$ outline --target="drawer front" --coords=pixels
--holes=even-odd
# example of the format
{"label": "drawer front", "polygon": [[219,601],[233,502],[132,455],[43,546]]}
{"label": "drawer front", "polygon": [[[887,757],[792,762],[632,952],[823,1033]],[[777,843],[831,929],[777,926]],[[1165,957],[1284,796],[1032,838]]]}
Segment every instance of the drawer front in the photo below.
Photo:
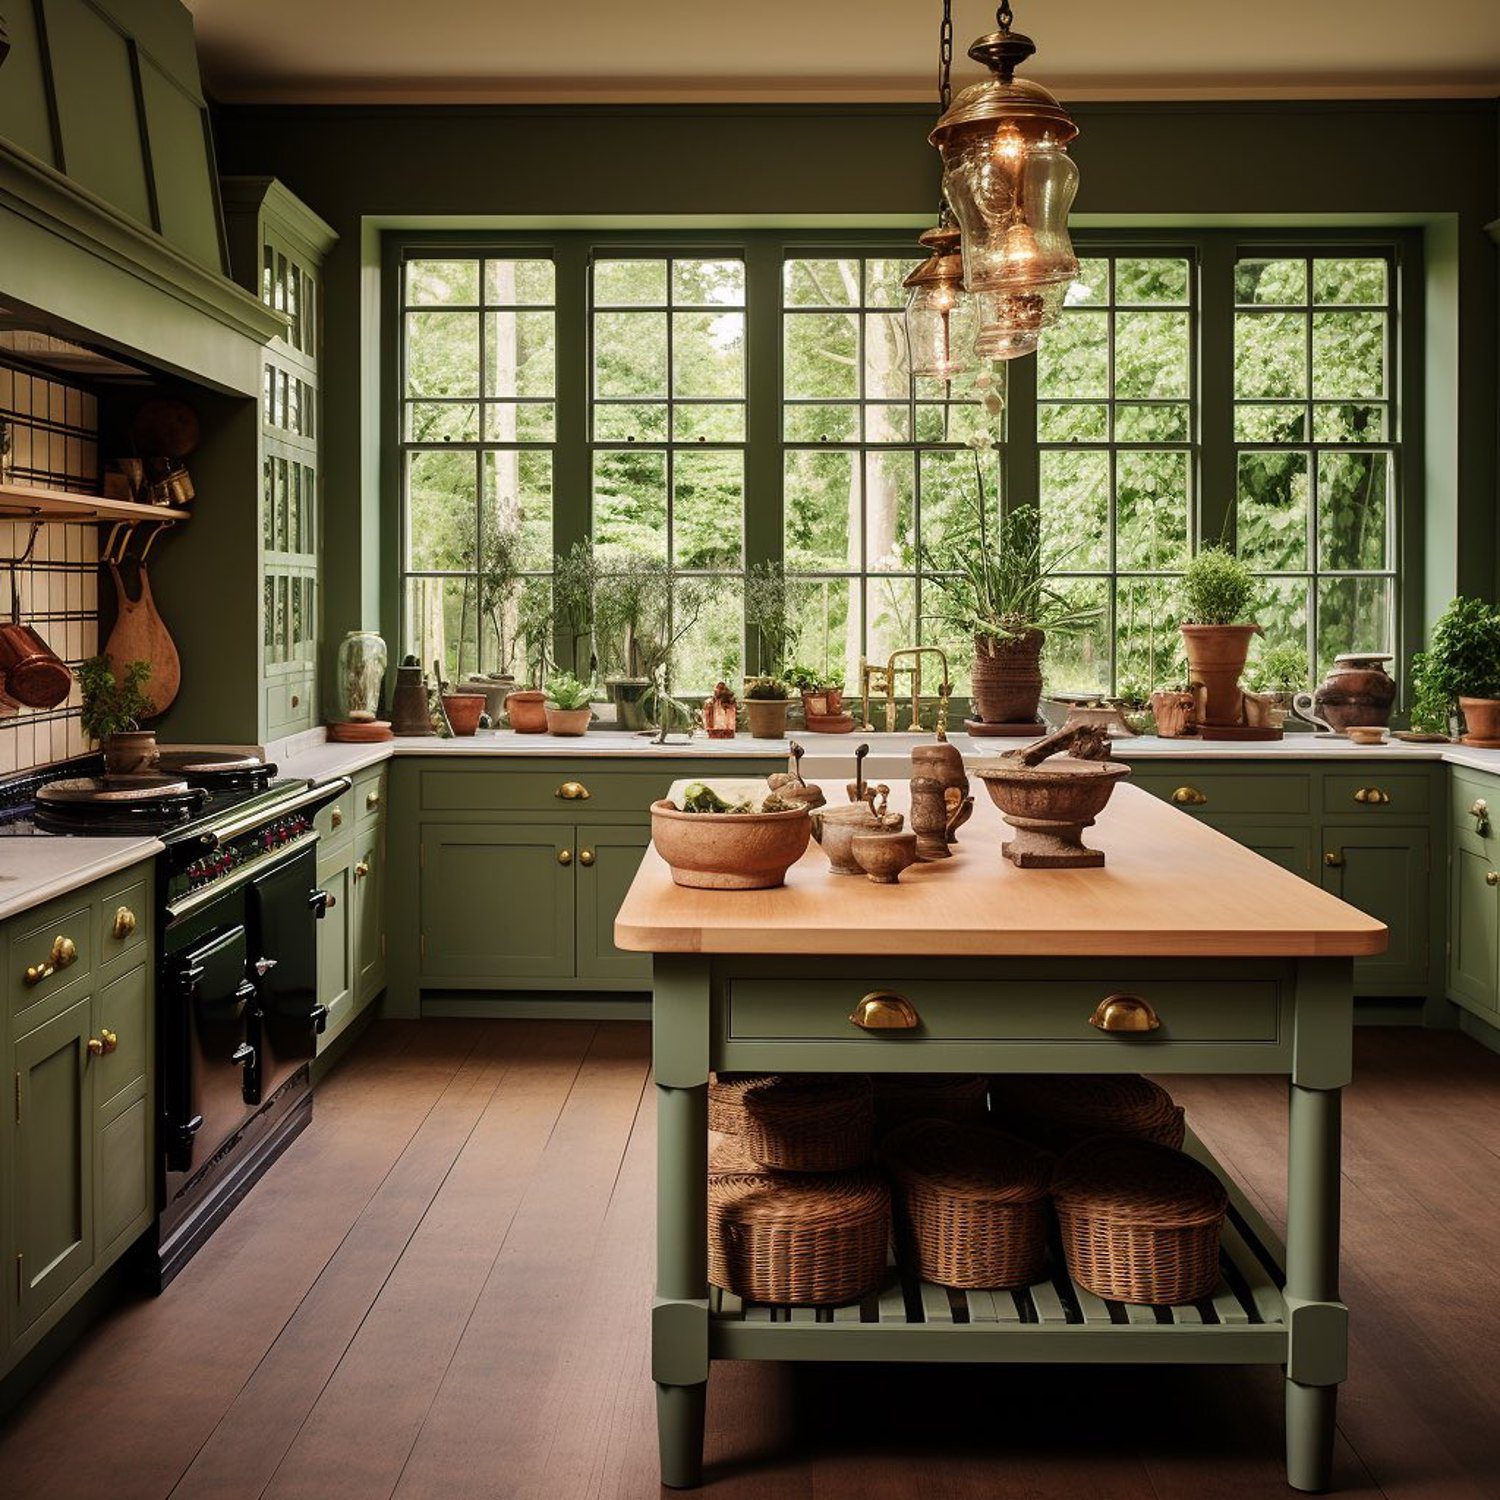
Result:
{"label": "drawer front", "polygon": [[101,966],[114,964],[118,960],[132,957],[143,952],[149,945],[151,929],[151,889],[149,877],[141,876],[121,885],[103,887],[99,898],[99,922],[98,955]]}
{"label": "drawer front", "polygon": [[669,759],[650,769],[602,769],[560,759],[555,768],[511,767],[496,761],[483,769],[425,770],[421,773],[420,796],[422,811],[446,814],[465,811],[559,812],[578,820],[601,813],[634,813],[647,820],[651,802],[665,795],[673,782],[684,777],[710,774],[722,777],[755,776],[771,768],[767,762],[737,763],[729,760],[709,768]]}
{"label": "drawer front", "polygon": [[[882,979],[874,972],[867,978],[819,979],[732,978],[725,983],[721,1010],[719,1066],[740,1065],[734,1053],[773,1047],[782,1058],[807,1048],[809,1060],[827,1062],[834,1047],[842,1054],[841,1067],[886,1070],[933,1067],[923,1052],[938,1052],[961,1067],[964,1052],[1001,1049],[1014,1055],[1045,1054],[1046,1068],[1159,1067],[1176,1052],[1213,1050],[1278,1053],[1289,1040],[1284,986],[1274,979],[1140,979],[1117,988],[1146,1000],[1160,1019],[1159,1029],[1147,1032],[1104,1032],[1089,1019],[1112,987],[1091,980]],[[912,1029],[864,1030],[850,1019],[861,999],[873,992],[896,993],[909,1002],[919,1021]],[[993,1060],[975,1058],[975,1068],[999,1067]]]}
{"label": "drawer front", "polygon": [[94,1101],[97,1109],[105,1110],[124,1092],[143,1080],[146,1074],[151,1043],[149,1006],[150,990],[147,967],[143,964],[103,984],[95,995],[96,1036],[103,1038],[106,1031],[115,1038],[113,1048],[94,1059]]}
{"label": "drawer front", "polygon": [[1450,818],[1454,828],[1487,840],[1494,838],[1500,825],[1500,779],[1461,771],[1451,773],[1450,798]]}
{"label": "drawer front", "polygon": [[1324,814],[1343,817],[1374,815],[1390,817],[1425,816],[1429,810],[1431,779],[1426,772],[1393,772],[1376,766],[1366,771],[1324,774],[1322,805]]}
{"label": "drawer front", "polygon": [[359,774],[354,777],[351,795],[357,826],[365,828],[377,821],[383,810],[386,799],[386,768],[382,766]]}
{"label": "drawer front", "polygon": [[93,909],[86,893],[74,892],[14,918],[7,926],[5,986],[13,1015],[43,1000],[63,988],[92,973],[94,965]]}
{"label": "drawer front", "polygon": [[351,838],[355,824],[355,795],[352,786],[316,812],[314,821],[324,849],[339,845]]}
{"label": "drawer front", "polygon": [[301,673],[276,679],[268,683],[265,690],[266,702],[266,737],[272,738],[298,728],[310,726],[313,721],[314,705],[314,677],[307,673]]}
{"label": "drawer front", "polygon": [[1259,767],[1241,769],[1205,768],[1201,762],[1192,765],[1156,766],[1132,770],[1132,782],[1194,815],[1231,815],[1260,814],[1281,816],[1309,814],[1312,809],[1312,776],[1308,773],[1269,772]]}

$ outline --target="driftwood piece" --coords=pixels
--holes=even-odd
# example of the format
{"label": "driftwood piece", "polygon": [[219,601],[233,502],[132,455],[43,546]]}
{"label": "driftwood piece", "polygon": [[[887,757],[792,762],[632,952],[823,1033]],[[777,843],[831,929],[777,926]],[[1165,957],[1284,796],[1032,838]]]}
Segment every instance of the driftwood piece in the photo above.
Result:
{"label": "driftwood piece", "polygon": [[1073,725],[1059,729],[1028,746],[1006,752],[1002,759],[1013,759],[1027,766],[1038,766],[1054,754],[1069,753],[1074,759],[1103,761],[1108,759],[1109,751],[1107,734],[1101,726]]}

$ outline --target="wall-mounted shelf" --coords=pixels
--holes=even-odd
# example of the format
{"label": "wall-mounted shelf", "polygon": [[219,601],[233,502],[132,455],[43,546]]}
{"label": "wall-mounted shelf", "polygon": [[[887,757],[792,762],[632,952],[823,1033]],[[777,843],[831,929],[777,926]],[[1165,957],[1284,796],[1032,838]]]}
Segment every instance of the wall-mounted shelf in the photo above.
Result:
{"label": "wall-mounted shelf", "polygon": [[185,509],[118,500],[101,496],[83,495],[22,485],[0,484],[0,519],[10,519],[86,523],[93,522],[170,523],[188,520],[191,512]]}

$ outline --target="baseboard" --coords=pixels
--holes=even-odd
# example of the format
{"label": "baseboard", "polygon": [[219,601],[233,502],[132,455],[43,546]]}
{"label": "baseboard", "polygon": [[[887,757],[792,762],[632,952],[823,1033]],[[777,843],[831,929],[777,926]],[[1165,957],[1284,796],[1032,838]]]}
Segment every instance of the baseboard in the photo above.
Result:
{"label": "baseboard", "polygon": [[652,1014],[650,996],[634,992],[604,993],[557,992],[508,993],[460,992],[425,992],[421,999],[421,1017],[610,1020],[649,1020]]}
{"label": "baseboard", "polygon": [[1466,1010],[1460,1010],[1458,1030],[1491,1051],[1500,1054],[1500,1030]]}
{"label": "baseboard", "polygon": [[1402,1026],[1423,1026],[1426,1003],[1424,997],[1373,997],[1365,998],[1355,997],[1353,1018],[1356,1025]]}

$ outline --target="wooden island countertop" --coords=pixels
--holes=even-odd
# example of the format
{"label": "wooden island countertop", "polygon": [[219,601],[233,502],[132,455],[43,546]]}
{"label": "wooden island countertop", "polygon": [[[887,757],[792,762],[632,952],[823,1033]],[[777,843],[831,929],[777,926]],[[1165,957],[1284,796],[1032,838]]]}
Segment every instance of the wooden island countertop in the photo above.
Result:
{"label": "wooden island countertop", "polygon": [[[1010,830],[976,779],[976,807],[949,860],[912,865],[894,886],[833,874],[820,847],[813,841],[780,888],[757,891],[710,891],[678,887],[654,847],[647,849],[615,922],[615,942],[620,949],[660,953],[1011,956],[1307,957],[1364,956],[1385,951],[1388,930],[1382,923],[1127,782],[1120,784],[1084,842],[1107,853],[1104,868],[1065,870],[1016,869],[1000,853]],[[830,806],[845,802],[843,783],[822,782]],[[892,788],[891,809],[906,812],[906,785]]]}

